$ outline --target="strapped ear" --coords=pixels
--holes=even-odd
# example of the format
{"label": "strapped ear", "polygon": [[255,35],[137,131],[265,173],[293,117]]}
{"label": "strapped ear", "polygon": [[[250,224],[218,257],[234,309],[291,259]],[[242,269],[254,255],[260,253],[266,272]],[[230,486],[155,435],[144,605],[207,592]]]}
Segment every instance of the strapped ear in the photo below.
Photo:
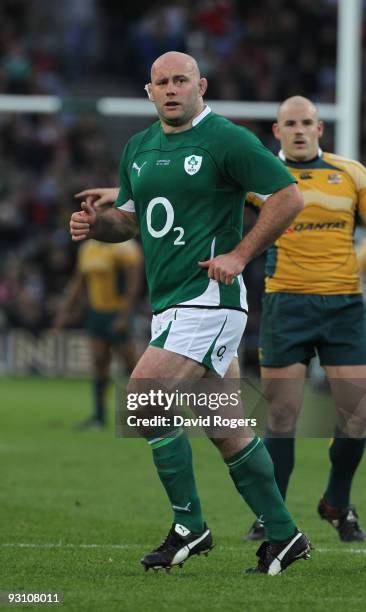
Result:
{"label": "strapped ear", "polygon": [[151,90],[151,83],[149,83],[144,86],[144,90],[145,90],[150,101],[153,101]]}

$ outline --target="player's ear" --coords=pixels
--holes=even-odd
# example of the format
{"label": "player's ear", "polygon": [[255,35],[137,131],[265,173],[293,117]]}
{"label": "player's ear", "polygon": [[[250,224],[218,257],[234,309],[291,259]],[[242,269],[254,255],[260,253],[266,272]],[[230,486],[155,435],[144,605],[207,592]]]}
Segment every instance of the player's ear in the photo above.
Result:
{"label": "player's ear", "polygon": [[154,102],[154,100],[152,94],[151,87],[151,83],[149,83],[145,85],[144,89],[146,92],[150,101]]}
{"label": "player's ear", "polygon": [[318,136],[319,138],[323,136],[324,130],[324,125],[323,121],[318,121]]}
{"label": "player's ear", "polygon": [[207,79],[203,77],[199,79],[199,94],[202,98],[203,97],[207,90],[208,84]]}
{"label": "player's ear", "polygon": [[277,122],[274,122],[272,125],[272,131],[274,135],[277,140],[280,140],[280,135],[279,126]]}

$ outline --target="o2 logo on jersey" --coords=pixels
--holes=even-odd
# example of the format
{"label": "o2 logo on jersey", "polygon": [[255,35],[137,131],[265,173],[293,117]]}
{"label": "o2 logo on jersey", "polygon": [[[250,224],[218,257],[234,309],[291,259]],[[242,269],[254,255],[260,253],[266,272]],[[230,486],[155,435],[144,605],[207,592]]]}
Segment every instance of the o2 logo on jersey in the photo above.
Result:
{"label": "o2 logo on jersey", "polygon": [[[151,200],[147,206],[146,215],[147,228],[151,236],[158,239],[168,234],[171,229],[178,234],[172,245],[178,246],[185,245],[185,241],[182,239],[184,235],[184,230],[181,226],[173,228],[174,222],[174,210],[170,201],[164,197],[156,197]],[[154,208],[159,205],[161,205],[165,208],[166,217],[165,224],[161,229],[157,230],[152,226],[152,217]]]}
{"label": "o2 logo on jersey", "polygon": [[216,352],[216,354],[220,361],[222,361],[224,355],[227,349],[228,348],[224,345],[220,346]]}
{"label": "o2 logo on jersey", "polygon": [[192,155],[190,156],[185,158],[184,163],[184,168],[187,174],[192,175],[196,174],[200,169],[202,164],[202,156]]}

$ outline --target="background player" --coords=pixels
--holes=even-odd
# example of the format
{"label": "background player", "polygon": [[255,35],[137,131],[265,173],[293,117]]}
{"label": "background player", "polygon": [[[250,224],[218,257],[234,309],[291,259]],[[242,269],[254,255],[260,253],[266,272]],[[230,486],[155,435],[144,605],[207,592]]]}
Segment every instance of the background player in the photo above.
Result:
{"label": "background player", "polygon": [[[140,229],[152,308],[154,312],[151,343],[139,361],[131,377],[130,388],[136,389],[140,380],[164,378],[164,382],[212,376],[238,376],[236,353],[246,322],[246,295],[241,273],[247,262],[281,234],[302,207],[302,200],[291,176],[251,133],[214,114],[202,101],[208,82],[201,77],[195,59],[181,53],[169,52],[157,59],[152,67],[148,93],[158,112],[160,121],[130,139],[125,148],[120,167],[120,191],[115,207],[97,215],[89,203],[82,203],[83,211],[72,215],[70,224],[73,240],[82,240],[93,237],[112,242],[129,239]],[[269,539],[258,551],[259,562],[255,572],[278,574],[296,559],[308,557],[309,544],[307,538],[297,530],[282,500],[274,481],[272,464],[262,442],[251,434],[240,431],[237,436],[213,439],[228,467],[236,488],[251,508],[263,515]],[[194,477],[190,444],[184,431],[173,429],[147,436],[153,452],[154,463],[174,511],[174,523],[164,543],[141,560],[145,568],[169,568],[185,561],[190,555],[211,550],[212,537],[203,516]],[[242,240],[242,209],[244,192],[249,190],[269,195],[254,229]]]}
{"label": "background player", "polygon": [[130,375],[137,361],[135,344],[133,338],[133,310],[142,280],[142,253],[139,244],[134,240],[116,244],[109,244],[91,240],[81,245],[78,253],[77,268],[66,289],[65,299],[61,303],[54,325],[56,329],[61,329],[71,321],[80,302],[86,297],[88,306],[85,322],[85,327],[89,335],[93,368],[93,412],[91,418],[81,424],[82,427],[104,427],[106,418],[106,406],[105,395],[109,380],[109,375],[112,353],[112,349],[125,369],[127,374]]}
{"label": "background player", "polygon": [[[319,150],[319,139],[323,133],[323,123],[318,120],[317,109],[311,101],[298,95],[282,102],[272,131],[281,144],[279,156],[297,181],[304,197],[305,207],[287,230],[267,252],[266,280],[261,323],[259,355],[261,371],[269,407],[267,436],[265,442],[274,462],[277,483],[284,499],[294,463],[294,440],[296,424],[302,403],[307,365],[316,351],[329,379],[337,413],[337,429],[329,450],[331,469],[328,484],[318,507],[319,514],[336,528],[342,541],[365,541],[366,535],[359,527],[355,510],[349,503],[352,480],[364,452],[365,436],[366,328],[353,236],[356,216],[366,219],[366,170],[360,163]],[[257,520],[246,539],[261,539],[264,535],[263,525]],[[258,195],[252,195],[247,199],[256,205],[262,205]]]}

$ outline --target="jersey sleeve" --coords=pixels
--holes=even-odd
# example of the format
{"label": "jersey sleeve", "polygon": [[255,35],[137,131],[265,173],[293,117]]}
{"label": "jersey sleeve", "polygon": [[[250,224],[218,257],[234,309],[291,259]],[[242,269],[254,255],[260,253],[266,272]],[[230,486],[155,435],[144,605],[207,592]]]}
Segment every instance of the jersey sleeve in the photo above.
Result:
{"label": "jersey sleeve", "polygon": [[294,178],[279,159],[261,143],[261,141],[251,132],[245,128],[237,126],[233,126],[233,131],[232,138],[228,139],[228,146],[225,145],[223,163],[225,172],[235,184],[239,186],[246,192],[251,192],[263,201],[273,193],[296,182]]}
{"label": "jersey sleeve", "polygon": [[329,153],[324,153],[325,160],[329,159],[330,163],[341,168],[347,172],[354,183],[357,194],[357,206],[358,212],[364,219],[366,216],[366,169],[360,162]]}
{"label": "jersey sleeve", "polygon": [[129,148],[128,144],[127,144],[122,154],[119,167],[119,179],[120,183],[118,196],[116,202],[114,203],[114,207],[129,212],[135,212],[135,204],[133,199],[131,186],[128,172],[130,155],[129,154]]}

